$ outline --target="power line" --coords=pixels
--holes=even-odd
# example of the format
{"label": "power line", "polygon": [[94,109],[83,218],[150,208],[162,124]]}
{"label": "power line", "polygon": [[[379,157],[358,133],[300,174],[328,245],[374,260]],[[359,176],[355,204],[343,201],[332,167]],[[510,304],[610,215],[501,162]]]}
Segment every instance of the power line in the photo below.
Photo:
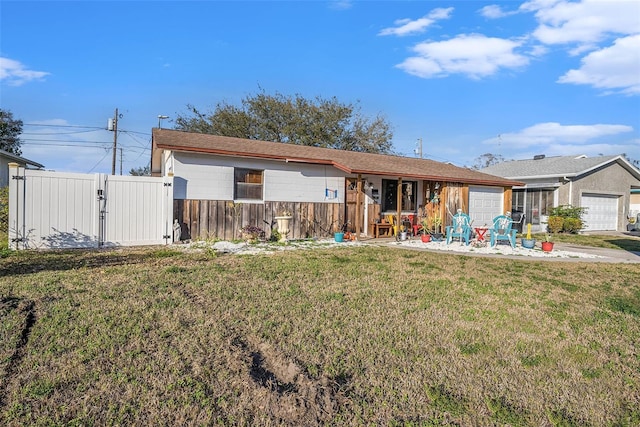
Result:
{"label": "power line", "polygon": [[104,156],[86,173],[89,173],[93,171],[110,153],[110,152],[111,151],[107,150]]}
{"label": "power line", "polygon": [[83,130],[71,132],[22,132],[21,136],[22,135],[65,135],[78,134],[83,133],[96,132],[96,130],[90,129],[85,129],[87,130]]}
{"label": "power line", "polygon": [[73,142],[80,143],[99,144],[109,144],[110,142],[95,141],[83,140],[69,140],[51,139],[31,138],[27,138],[25,139],[21,139],[21,141],[34,141],[55,142]]}
{"label": "power line", "polygon": [[[61,141],[53,140],[60,143],[44,143],[32,142],[21,144],[28,146],[40,146],[63,147],[68,147],[89,148],[93,149],[98,148],[108,148],[107,145],[111,143],[94,143],[97,144],[104,144],[102,145],[96,145],[90,146],[79,144],[66,144]],[[147,151],[150,151],[150,148],[142,147],[122,146],[126,151],[133,152],[138,152],[142,154]]]}
{"label": "power line", "polygon": [[67,125],[45,124],[35,124],[23,123],[23,126],[45,127],[51,127],[72,128],[86,128],[98,130],[107,130],[103,127],[86,126],[78,125]]}
{"label": "power line", "polygon": [[35,143],[29,143],[24,145],[35,146],[40,146],[61,147],[69,147],[82,148],[101,149],[108,148],[105,146],[88,146],[84,145],[64,144],[55,144]]}

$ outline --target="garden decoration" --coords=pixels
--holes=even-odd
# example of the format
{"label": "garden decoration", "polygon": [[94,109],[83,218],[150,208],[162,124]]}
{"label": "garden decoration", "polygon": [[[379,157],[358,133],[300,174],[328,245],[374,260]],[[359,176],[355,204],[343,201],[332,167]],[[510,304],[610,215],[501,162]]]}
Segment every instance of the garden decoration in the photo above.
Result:
{"label": "garden decoration", "polygon": [[529,249],[533,249],[536,241],[531,236],[531,223],[527,223],[527,233],[526,238],[521,238],[521,243],[523,247]]}
{"label": "garden decoration", "polygon": [[471,235],[471,225],[472,221],[468,215],[462,212],[462,209],[457,209],[456,215],[452,215],[452,225],[446,227],[446,234],[447,244],[450,244],[455,237],[459,238],[460,242],[464,242],[468,246]]}
{"label": "garden decoration", "polygon": [[515,248],[516,244],[516,236],[517,230],[512,227],[513,221],[511,216],[511,212],[507,212],[503,215],[501,215],[494,218],[492,227],[489,231],[490,235],[491,247],[495,246],[500,240],[508,241],[512,248]]}
{"label": "garden decoration", "polygon": [[290,221],[292,220],[292,216],[290,212],[284,210],[280,216],[276,216],[275,218],[277,222],[277,227],[281,237],[279,241],[283,242],[287,241],[287,237],[290,231]]}

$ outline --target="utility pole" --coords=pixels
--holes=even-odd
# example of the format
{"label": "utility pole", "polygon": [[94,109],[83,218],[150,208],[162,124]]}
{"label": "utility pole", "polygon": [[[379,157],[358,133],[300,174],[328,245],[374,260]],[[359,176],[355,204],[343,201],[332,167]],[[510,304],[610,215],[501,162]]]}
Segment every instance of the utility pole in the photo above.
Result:
{"label": "utility pole", "polygon": [[418,146],[414,152],[419,155],[420,159],[424,158],[423,157],[423,151],[422,142],[422,138],[419,138],[418,141]]}
{"label": "utility pole", "polygon": [[113,122],[113,130],[114,134],[113,145],[112,169],[112,175],[115,175],[116,165],[116,159],[117,141],[117,137],[118,115],[118,110],[116,107]]}

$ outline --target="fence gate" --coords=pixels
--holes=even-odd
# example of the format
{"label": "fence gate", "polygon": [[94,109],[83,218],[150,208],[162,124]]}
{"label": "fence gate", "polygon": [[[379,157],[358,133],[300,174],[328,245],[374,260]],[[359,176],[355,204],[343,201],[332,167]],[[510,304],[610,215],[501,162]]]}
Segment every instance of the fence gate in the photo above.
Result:
{"label": "fence gate", "polygon": [[9,245],[13,249],[62,248],[94,248],[106,246],[119,246],[167,244],[172,242],[173,202],[173,177],[164,178],[65,173],[26,169],[12,165],[10,169],[9,202]]}

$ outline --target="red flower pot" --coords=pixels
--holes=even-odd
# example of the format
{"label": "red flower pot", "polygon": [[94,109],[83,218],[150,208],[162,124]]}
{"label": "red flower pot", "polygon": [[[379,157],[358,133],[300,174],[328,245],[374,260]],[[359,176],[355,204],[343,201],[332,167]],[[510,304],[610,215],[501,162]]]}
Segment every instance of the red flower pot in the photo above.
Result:
{"label": "red flower pot", "polygon": [[421,240],[423,243],[427,243],[431,241],[431,235],[429,234],[422,234],[421,236]]}
{"label": "red flower pot", "polygon": [[542,242],[542,250],[545,252],[551,252],[553,249],[553,242]]}

